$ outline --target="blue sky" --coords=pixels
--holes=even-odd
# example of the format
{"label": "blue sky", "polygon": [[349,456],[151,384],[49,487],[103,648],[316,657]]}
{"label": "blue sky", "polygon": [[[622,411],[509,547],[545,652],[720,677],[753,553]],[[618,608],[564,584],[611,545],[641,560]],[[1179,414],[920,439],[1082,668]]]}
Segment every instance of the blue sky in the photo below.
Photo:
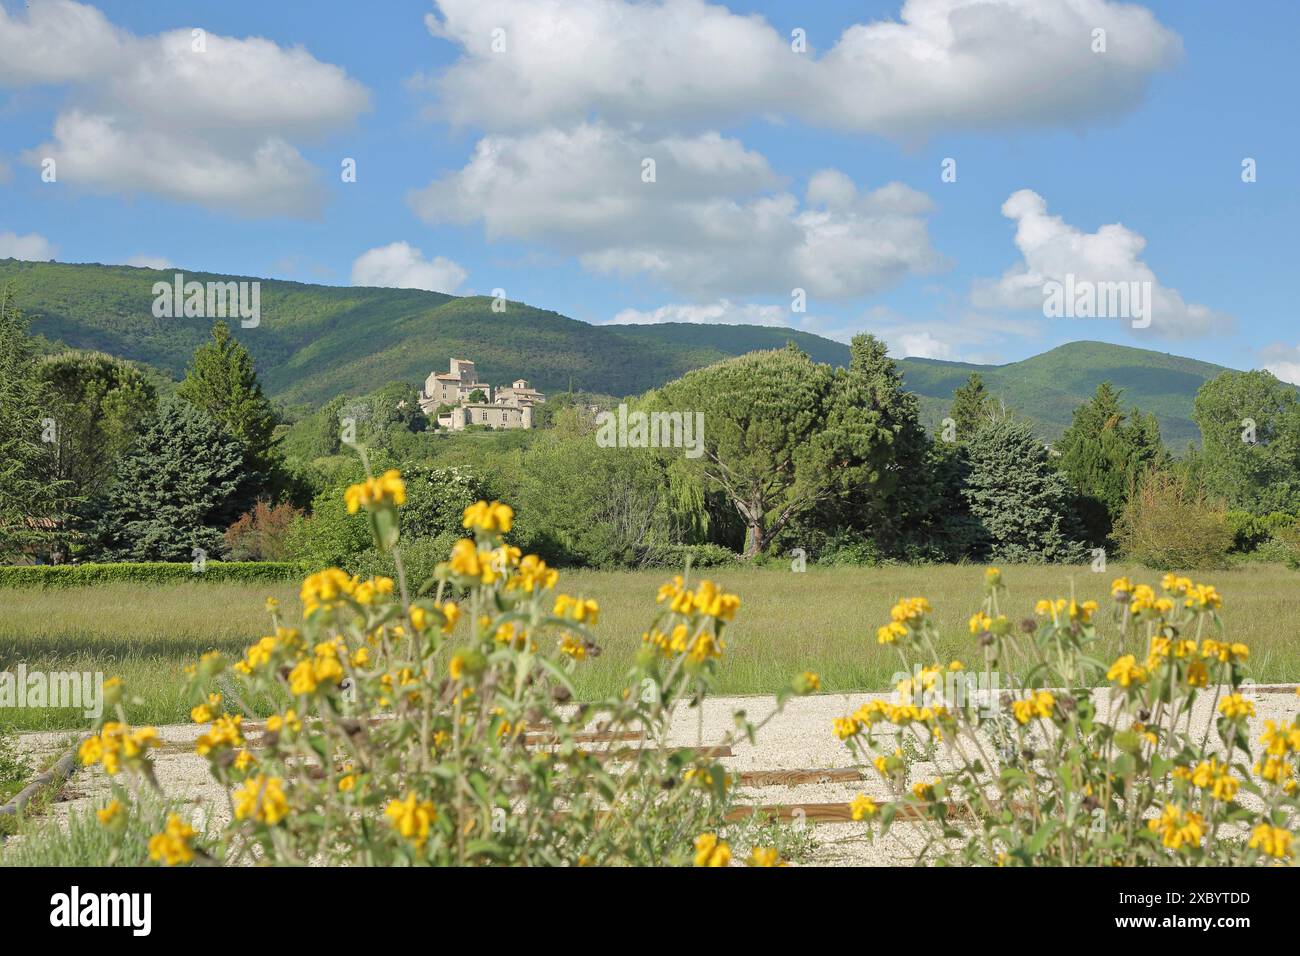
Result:
{"label": "blue sky", "polygon": [[[1300,33],[1300,5],[1284,0],[1227,5],[1209,0],[1120,4],[1097,0],[941,0],[711,4],[698,0],[501,0],[140,3],[0,0],[0,256],[144,264],[333,284],[413,285],[467,294],[494,291],[592,323],[673,319],[784,324],[843,339],[860,330],[883,335],[895,353],[1002,363],[1083,337],[1129,344],[1300,378],[1300,343],[1290,286],[1298,209],[1294,37]],[[1157,291],[1150,328],[1121,319],[1045,318],[1040,285],[1068,271],[1084,278],[1151,281]],[[357,182],[340,182],[342,158],[357,160]],[[792,289],[806,290],[807,312],[790,311]],[[638,161],[655,158],[656,181],[644,183]],[[44,157],[56,158],[57,181],[41,181]],[[1243,158],[1257,161],[1257,182],[1242,182]],[[940,181],[944,158],[956,159],[956,182]],[[806,31],[807,52],[789,50],[794,29]],[[1106,51],[1089,49],[1095,27],[1106,29]],[[205,48],[194,50],[192,28],[203,28]]]}

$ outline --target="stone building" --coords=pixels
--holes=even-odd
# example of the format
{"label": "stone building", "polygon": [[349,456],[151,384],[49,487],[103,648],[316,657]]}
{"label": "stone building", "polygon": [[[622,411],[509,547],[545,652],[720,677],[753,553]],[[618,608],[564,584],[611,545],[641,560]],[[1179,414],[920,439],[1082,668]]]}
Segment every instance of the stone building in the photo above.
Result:
{"label": "stone building", "polygon": [[491,402],[491,386],[479,381],[473,361],[451,358],[449,373],[432,373],[426,380],[424,388],[419,399],[420,405],[426,414],[432,414],[442,405],[455,405],[469,401],[470,395],[475,391],[480,389]]}
{"label": "stone building", "polygon": [[[534,420],[533,407],[546,402],[543,393],[531,387],[527,380],[521,379],[496,389],[478,379],[474,361],[452,358],[448,373],[433,373],[427,378],[419,399],[422,410],[432,417],[441,407],[451,406],[450,410],[437,416],[438,427],[461,431],[468,425],[487,425],[498,429],[532,428]],[[476,391],[482,391],[485,401],[472,402],[469,397]]]}

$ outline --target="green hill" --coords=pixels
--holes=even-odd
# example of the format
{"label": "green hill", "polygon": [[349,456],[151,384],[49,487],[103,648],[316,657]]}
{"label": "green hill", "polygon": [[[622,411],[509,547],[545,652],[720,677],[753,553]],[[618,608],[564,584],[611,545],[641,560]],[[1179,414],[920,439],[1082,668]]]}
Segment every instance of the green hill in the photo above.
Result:
{"label": "green hill", "polygon": [[[229,323],[253,355],[268,394],[291,404],[319,405],[340,393],[365,394],[394,379],[419,384],[433,370],[445,370],[451,355],[473,358],[482,376],[496,384],[524,376],[546,392],[574,388],[613,396],[636,394],[718,360],[758,349],[779,348],[791,340],[817,360],[840,366],[848,361],[848,346],[810,333],[776,327],[671,323],[651,325],[595,326],[521,303],[510,302],[504,312],[493,312],[487,297],[458,297],[416,290],[327,286],[261,279],[261,325],[247,330]],[[1055,437],[1069,422],[1073,408],[1106,379],[1125,390],[1126,401],[1158,414],[1166,441],[1177,450],[1197,435],[1191,416],[1192,400],[1200,383],[1224,370],[1216,365],[1145,350],[1092,342],[1075,342],[1020,362],[994,366],[911,358],[900,361],[908,387],[918,393],[927,424],[934,426],[946,413],[953,392],[973,369],[980,371],[992,393],[1036,423],[1046,438]],[[208,337],[210,320],[153,317],[153,283],[171,281],[175,272],[121,266],[0,261],[0,286],[7,285],[37,334],[69,346],[98,350],[148,364],[179,378],[194,348]],[[186,279],[200,282],[253,280],[185,270]]]}
{"label": "green hill", "polygon": [[1226,370],[1223,366],[1153,351],[1090,341],[1072,342],[1018,362],[994,366],[911,358],[900,361],[907,386],[920,396],[924,418],[931,427],[945,416],[954,390],[964,382],[971,371],[979,371],[990,393],[1036,423],[1045,438],[1055,438],[1070,424],[1073,408],[1091,396],[1100,381],[1108,381],[1124,391],[1124,402],[1157,415],[1166,445],[1179,452],[1200,434],[1191,418],[1194,396],[1203,382]]}

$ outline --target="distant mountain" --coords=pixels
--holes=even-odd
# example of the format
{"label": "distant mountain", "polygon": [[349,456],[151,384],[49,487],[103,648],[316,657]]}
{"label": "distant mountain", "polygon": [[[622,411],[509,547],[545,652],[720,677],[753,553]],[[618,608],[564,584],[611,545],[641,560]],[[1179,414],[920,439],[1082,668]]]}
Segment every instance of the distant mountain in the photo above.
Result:
{"label": "distant mountain", "polygon": [[1226,370],[1223,366],[1154,351],[1090,341],[1068,343],[1019,362],[993,366],[907,357],[900,362],[907,387],[920,395],[923,417],[932,429],[947,413],[952,396],[973,370],[979,372],[991,394],[1035,423],[1045,438],[1054,439],[1071,423],[1073,408],[1090,397],[1100,382],[1108,381],[1123,391],[1123,403],[1157,415],[1165,444],[1178,453],[1200,436],[1192,417],[1194,396],[1202,383]]}
{"label": "distant mountain", "polygon": [[[810,333],[778,327],[673,323],[647,325],[595,326],[521,303],[509,302],[504,312],[493,312],[491,298],[453,296],[417,290],[327,286],[261,279],[261,325],[250,330],[228,323],[253,355],[268,395],[291,404],[319,405],[341,393],[366,393],[392,380],[421,383],[432,370],[446,370],[450,356],[473,358],[481,375],[494,384],[524,377],[546,392],[573,388],[617,396],[637,394],[724,358],[793,342],[818,361],[840,366],[848,363],[848,346]],[[1165,441],[1177,451],[1198,434],[1191,418],[1193,396],[1202,383],[1225,369],[1219,366],[1156,352],[1094,342],[1075,342],[1014,364],[992,366],[914,358],[900,360],[907,386],[919,395],[923,416],[932,428],[946,415],[953,391],[976,369],[992,393],[1035,423],[1046,439],[1056,437],[1070,422],[1072,410],[1105,379],[1125,390],[1125,401],[1157,414]],[[153,283],[172,281],[175,271],[92,264],[34,263],[0,259],[0,286],[6,285],[38,334],[72,347],[94,349],[146,363],[179,378],[194,348],[208,337],[211,320],[153,317]],[[185,270],[186,281],[252,281],[252,277],[225,276]]]}

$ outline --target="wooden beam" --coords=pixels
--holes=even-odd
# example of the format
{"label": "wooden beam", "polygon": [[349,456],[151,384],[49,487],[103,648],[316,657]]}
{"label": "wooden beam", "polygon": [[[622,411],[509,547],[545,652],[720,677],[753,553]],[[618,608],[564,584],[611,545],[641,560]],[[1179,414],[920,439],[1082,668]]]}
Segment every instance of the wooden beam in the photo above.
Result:
{"label": "wooden beam", "polygon": [[[761,805],[736,807],[729,811],[726,818],[729,823],[747,819],[753,815],[779,820],[802,820],[808,822],[840,823],[853,822],[851,804],[841,802]],[[930,819],[923,814],[922,808],[908,805],[899,809],[898,819]],[[961,808],[949,806],[948,819],[970,816]]]}
{"label": "wooden beam", "polygon": [[748,771],[739,773],[739,786],[744,787],[793,786],[809,784],[854,783],[867,779],[867,774],[856,768],[830,768],[826,769],[791,769]]}

